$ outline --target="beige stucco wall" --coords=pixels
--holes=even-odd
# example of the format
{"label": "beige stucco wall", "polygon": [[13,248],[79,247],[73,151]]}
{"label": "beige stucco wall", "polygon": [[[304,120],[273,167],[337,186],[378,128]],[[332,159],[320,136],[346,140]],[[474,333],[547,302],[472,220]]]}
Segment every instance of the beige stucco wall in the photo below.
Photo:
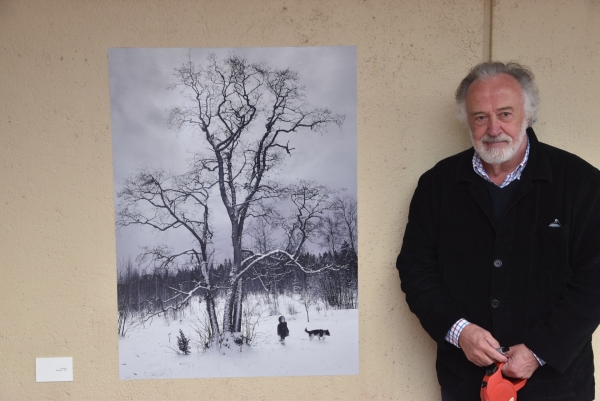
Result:
{"label": "beige stucco wall", "polygon": [[[468,68],[489,54],[488,37],[493,58],[522,60],[536,71],[543,100],[537,129],[542,140],[572,150],[600,167],[599,113],[600,3],[596,0],[494,1],[492,18],[486,18],[484,0],[332,0],[326,1],[206,0],[202,1],[164,0],[4,0],[0,2],[0,290],[0,400],[102,400],[203,399],[226,400],[438,400],[433,363],[434,345],[405,305],[394,264],[401,241],[409,201],[419,175],[439,159],[468,147],[467,139],[453,118],[452,92]],[[319,45],[356,45],[358,54],[360,275],[360,376],[348,376],[240,379],[119,381],[118,375],[115,250],[107,49],[111,47],[192,47],[315,46]],[[35,357],[73,356],[75,381],[68,383],[35,383]],[[483,21],[491,21],[491,35]]]}

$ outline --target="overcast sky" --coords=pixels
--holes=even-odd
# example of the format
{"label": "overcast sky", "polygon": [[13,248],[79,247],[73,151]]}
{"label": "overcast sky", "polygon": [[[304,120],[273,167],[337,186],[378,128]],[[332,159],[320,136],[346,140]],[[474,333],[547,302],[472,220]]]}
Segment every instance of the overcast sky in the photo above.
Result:
{"label": "overcast sky", "polygon": [[[168,128],[167,119],[170,108],[183,104],[179,90],[167,90],[168,85],[175,82],[174,70],[186,62],[190,51],[193,63],[206,65],[208,53],[215,53],[220,60],[231,52],[244,56],[251,62],[264,62],[272,68],[291,68],[299,73],[300,81],[306,88],[307,101],[311,106],[327,108],[338,114],[347,116],[341,129],[334,125],[329,126],[324,134],[303,131],[289,135],[290,146],[296,148],[280,170],[280,180],[291,184],[299,179],[313,180],[333,188],[347,188],[347,193],[356,198],[357,180],[357,143],[356,120],[357,89],[356,88],[356,47],[287,47],[283,48],[162,49],[118,48],[109,50],[109,69],[115,193],[121,189],[125,178],[144,166],[161,168],[178,173],[183,172],[191,153],[203,142],[189,131],[175,131]],[[117,256],[119,261],[134,259],[140,251],[139,247],[166,244],[175,247],[188,239],[183,233],[161,234],[143,227],[128,227],[117,230]],[[223,205],[215,203],[212,214],[215,234],[216,263],[223,257],[230,257],[230,230]]]}

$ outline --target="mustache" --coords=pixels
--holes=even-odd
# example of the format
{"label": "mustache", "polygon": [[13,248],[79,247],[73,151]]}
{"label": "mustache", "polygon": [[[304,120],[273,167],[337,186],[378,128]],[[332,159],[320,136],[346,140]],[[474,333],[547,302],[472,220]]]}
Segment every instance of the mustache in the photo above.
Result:
{"label": "mustache", "polygon": [[487,134],[482,137],[481,142],[484,143],[493,143],[506,142],[510,143],[512,142],[512,138],[506,134],[501,134],[497,136],[490,136]]}

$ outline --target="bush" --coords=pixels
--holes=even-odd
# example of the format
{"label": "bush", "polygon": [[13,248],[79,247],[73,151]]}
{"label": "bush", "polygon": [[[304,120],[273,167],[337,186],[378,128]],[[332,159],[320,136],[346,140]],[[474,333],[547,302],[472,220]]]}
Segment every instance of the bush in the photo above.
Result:
{"label": "bush", "polygon": [[291,302],[288,302],[286,305],[286,309],[288,314],[290,315],[294,315],[298,313],[298,311],[296,308],[296,307],[295,303]]}
{"label": "bush", "polygon": [[250,347],[260,341],[260,334],[255,330],[264,311],[259,302],[253,305],[249,302],[245,302],[244,305],[242,315],[242,333],[237,333],[236,344],[240,345],[244,344]]}
{"label": "bush", "polygon": [[210,323],[210,320],[207,313],[205,311],[202,317],[198,318],[197,324],[193,324],[193,328],[197,335],[197,340],[192,341],[194,344],[198,350],[198,351],[205,352],[213,345],[213,341],[214,337]]}
{"label": "bush", "polygon": [[186,355],[190,354],[189,338],[186,338],[184,334],[180,328],[179,332],[180,334],[177,339],[178,341],[178,346],[180,351],[182,352]]}

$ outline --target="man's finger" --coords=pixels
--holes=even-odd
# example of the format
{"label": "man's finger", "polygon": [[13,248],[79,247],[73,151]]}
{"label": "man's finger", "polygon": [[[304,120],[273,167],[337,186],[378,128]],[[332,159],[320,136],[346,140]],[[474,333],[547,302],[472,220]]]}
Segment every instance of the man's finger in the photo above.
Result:
{"label": "man's finger", "polygon": [[522,378],[529,378],[539,366],[539,363],[528,348],[522,344],[518,344],[511,348],[510,352],[507,352],[508,362],[503,366],[502,371],[507,377]]}
{"label": "man's finger", "polygon": [[467,359],[478,366],[486,366],[496,362],[505,362],[506,358],[495,349],[500,347],[500,345],[494,337],[486,330],[474,324],[468,324],[462,331],[459,338],[459,344],[465,354]]}

